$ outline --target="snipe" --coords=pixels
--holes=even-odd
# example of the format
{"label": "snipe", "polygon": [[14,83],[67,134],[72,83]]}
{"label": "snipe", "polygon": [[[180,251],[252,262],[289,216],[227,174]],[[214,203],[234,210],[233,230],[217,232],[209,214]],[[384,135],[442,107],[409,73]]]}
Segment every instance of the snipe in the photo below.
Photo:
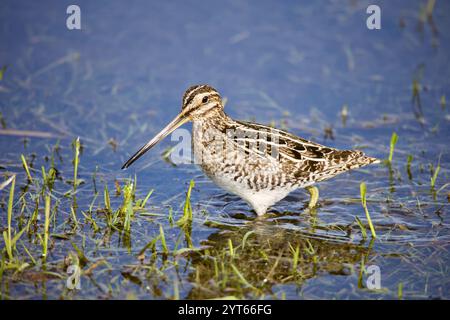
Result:
{"label": "snipe", "polygon": [[222,100],[219,92],[209,85],[196,85],[189,88],[183,96],[181,113],[160,132],[139,150],[123,165],[122,169],[127,168],[152,147],[177,128],[188,121],[193,121],[193,131],[192,140],[195,162],[199,164],[207,176],[224,189],[241,197],[260,215],[265,214],[268,208],[285,197],[292,191],[298,188],[307,188],[311,195],[309,207],[314,207],[318,197],[318,189],[312,184],[335,176],[340,173],[372,163],[376,163],[380,160],[364,155],[361,151],[351,150],[339,150],[312,142],[278,129],[254,123],[234,120],[225,114]]}

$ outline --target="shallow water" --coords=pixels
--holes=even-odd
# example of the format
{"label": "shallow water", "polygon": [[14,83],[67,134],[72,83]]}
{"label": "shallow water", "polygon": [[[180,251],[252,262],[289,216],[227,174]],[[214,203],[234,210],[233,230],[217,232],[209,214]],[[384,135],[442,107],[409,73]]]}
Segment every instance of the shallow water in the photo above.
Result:
{"label": "shallow water", "polygon": [[[0,167],[4,181],[13,173],[17,174],[13,227],[15,232],[22,229],[34,211],[33,195],[39,192],[35,184],[29,184],[19,155],[24,154],[30,165],[33,178],[40,181],[42,165],[48,170],[53,152],[58,175],[52,195],[52,204],[59,203],[50,226],[50,250],[45,264],[40,261],[42,246],[37,235],[43,228],[43,200],[39,207],[35,232],[25,232],[17,246],[17,257],[30,265],[21,271],[6,268],[2,261],[1,294],[2,299],[169,298],[215,298],[219,297],[308,299],[313,298],[362,299],[366,298],[407,299],[450,298],[449,265],[449,149],[450,122],[449,105],[442,106],[442,97],[450,97],[450,21],[446,16],[450,3],[437,2],[431,19],[421,23],[420,16],[427,1],[375,1],[382,9],[382,30],[368,30],[365,25],[367,1],[331,1],[327,4],[259,1],[257,5],[238,1],[150,3],[138,0],[130,4],[78,1],[82,12],[82,31],[70,31],[65,27],[66,4],[58,1],[2,1],[0,8],[0,67],[8,65],[0,85],[1,132],[0,137]],[[392,132],[399,134],[392,165],[373,165],[320,183],[320,205],[314,213],[305,210],[308,193],[298,190],[276,205],[265,219],[257,218],[244,201],[219,189],[193,164],[173,166],[160,155],[176,143],[166,139],[125,172],[119,169],[126,159],[179,112],[183,91],[194,83],[210,83],[227,98],[226,112],[235,118],[273,124],[308,139],[339,148],[358,148],[379,159],[387,159]],[[106,184],[111,192],[111,205],[115,210],[122,203],[123,195],[115,196],[115,180],[122,186],[137,175],[136,198],[142,198],[154,188],[145,210],[134,213],[129,238],[105,224],[103,190]],[[80,290],[66,289],[67,265],[64,260],[75,247],[85,254]],[[73,171],[71,142],[79,136],[83,147],[77,176],[85,182],[77,188],[75,214],[80,226],[70,223],[74,197],[63,195],[72,188]],[[196,180],[192,195],[193,222],[188,231],[169,220],[171,210],[175,221],[181,216],[190,179]],[[368,207],[378,237],[371,241],[365,213],[361,205],[359,184],[366,182]],[[8,186],[0,192],[0,231],[7,228],[6,211],[9,193]],[[367,287],[370,266],[379,266],[381,288],[373,291]],[[366,225],[369,239],[364,239],[355,215]],[[163,227],[169,254],[164,254],[159,227]],[[434,188],[429,183],[438,163],[441,167]],[[189,245],[189,233],[195,251],[171,253]],[[97,232],[86,217],[92,202],[92,218],[98,225]],[[419,84],[420,108],[413,93],[414,80]],[[350,112],[344,124],[340,114],[345,104]],[[154,247],[140,256],[142,248],[156,239]],[[293,251],[298,247],[299,257],[294,273]],[[409,173],[406,166],[409,154],[413,157]],[[26,246],[36,263],[24,252]],[[324,132],[332,127],[332,138]]]}

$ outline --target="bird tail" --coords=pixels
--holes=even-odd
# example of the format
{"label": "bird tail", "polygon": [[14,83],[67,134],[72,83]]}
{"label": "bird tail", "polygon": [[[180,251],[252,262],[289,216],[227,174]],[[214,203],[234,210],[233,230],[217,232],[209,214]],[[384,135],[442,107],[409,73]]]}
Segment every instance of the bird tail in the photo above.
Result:
{"label": "bird tail", "polygon": [[364,155],[356,160],[362,166],[368,165],[371,164],[378,164],[382,162],[378,159],[373,157],[369,157],[369,156]]}
{"label": "bird tail", "polygon": [[363,152],[359,151],[354,151],[349,158],[347,163],[345,163],[342,165],[348,169],[346,170],[359,168],[370,164],[378,164],[382,162],[378,159],[373,157],[366,156]]}
{"label": "bird tail", "polygon": [[332,156],[331,165],[326,169],[315,177],[315,181],[321,181],[326,180],[337,175],[353,169],[355,169],[371,164],[381,163],[379,159],[367,156],[363,152],[355,150],[345,150],[343,151],[338,151]]}

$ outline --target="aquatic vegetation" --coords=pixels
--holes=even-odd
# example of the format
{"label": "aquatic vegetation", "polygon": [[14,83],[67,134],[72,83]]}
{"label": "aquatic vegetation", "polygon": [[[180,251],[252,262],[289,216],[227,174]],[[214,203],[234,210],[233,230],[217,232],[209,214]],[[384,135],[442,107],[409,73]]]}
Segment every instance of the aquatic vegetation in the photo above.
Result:
{"label": "aquatic vegetation", "polygon": [[80,140],[78,136],[73,142],[74,153],[73,164],[74,169],[73,176],[73,188],[74,192],[76,191],[78,184],[78,170],[80,151]]}
{"label": "aquatic vegetation", "polygon": [[403,284],[401,281],[398,285],[398,294],[397,292],[398,299],[401,299],[399,300],[403,299]]}
{"label": "aquatic vegetation", "polygon": [[172,153],[175,149],[175,147],[168,147],[161,155],[164,160],[169,163],[173,165],[173,166],[177,166],[172,162],[171,158],[171,155]]}
{"label": "aquatic vegetation", "polygon": [[11,235],[12,234],[11,230],[12,226],[11,224],[12,218],[12,210],[14,198],[15,178],[13,175],[10,189],[10,193],[8,202],[7,217],[7,231],[3,231],[3,236],[5,244],[5,246],[9,259],[12,260],[13,258],[13,248],[14,244],[13,239]]}
{"label": "aquatic vegetation", "polygon": [[183,216],[176,223],[180,226],[184,226],[192,221],[193,216],[192,213],[191,200],[190,202],[191,194],[192,190],[195,185],[195,184],[194,180],[191,180],[189,186],[188,190],[186,194],[185,202],[183,210]]}
{"label": "aquatic vegetation", "polygon": [[390,144],[390,150],[389,152],[388,163],[392,163],[393,156],[396,144],[397,144],[398,140],[398,134],[397,136],[396,132],[393,132],[391,137]]}
{"label": "aquatic vegetation", "polygon": [[[111,203],[111,199],[109,191],[107,185],[105,185],[104,190],[103,198],[104,202],[104,206],[101,211],[105,214],[107,226],[111,228],[118,231],[123,231],[128,234],[130,233],[131,229],[131,223],[136,211],[142,210],[142,202],[146,199],[136,199],[135,193],[136,191],[136,187],[135,180],[128,180],[122,188],[123,191],[117,196],[122,196],[122,201],[120,205],[116,210],[113,210]],[[147,201],[149,199],[146,197]]]}
{"label": "aquatic vegetation", "polygon": [[235,252],[232,240],[230,239],[228,239],[229,255],[232,259],[235,257]]}
{"label": "aquatic vegetation", "polygon": [[7,68],[7,66],[2,66],[0,69],[0,80],[3,80],[4,75]]}
{"label": "aquatic vegetation", "polygon": [[163,227],[161,224],[159,229],[160,231],[160,239],[163,251],[163,253],[167,255],[169,252],[166,241]]}
{"label": "aquatic vegetation", "polygon": [[440,160],[439,160],[437,165],[435,169],[431,171],[433,172],[432,175],[430,182],[430,185],[432,189],[434,189],[437,178],[441,168],[440,165]]}
{"label": "aquatic vegetation", "polygon": [[412,155],[408,155],[407,160],[407,166],[406,164],[408,177],[411,181],[412,180],[411,165],[413,160],[413,156]]}
{"label": "aquatic vegetation", "polygon": [[366,216],[371,232],[373,238],[376,238],[376,234],[370,215],[367,207],[366,192],[366,185],[363,181],[360,185],[361,202],[365,212]]}
{"label": "aquatic vegetation", "polygon": [[22,153],[21,158],[23,165],[23,167],[26,172],[27,176],[29,182],[32,183],[33,181],[29,170],[28,165],[25,158],[23,154]]}
{"label": "aquatic vegetation", "polygon": [[367,232],[365,227],[361,220],[360,221],[359,217],[355,216],[355,219],[361,230],[363,240],[366,240],[367,238]]}
{"label": "aquatic vegetation", "polygon": [[42,255],[45,259],[47,258],[48,248],[49,231],[50,219],[50,207],[51,203],[50,200],[50,196],[47,195],[45,198],[45,206],[44,213],[45,211],[44,229],[43,233],[44,232],[42,244],[43,247],[42,251]]}
{"label": "aquatic vegetation", "polygon": [[146,196],[142,201],[138,201],[137,204],[140,208],[144,209],[145,208],[148,201],[152,194],[153,194],[154,190],[155,189],[151,189]]}
{"label": "aquatic vegetation", "polygon": [[297,273],[297,269],[299,261],[300,251],[300,247],[297,245],[294,250],[291,244],[289,244],[289,248],[291,252],[293,257],[292,258],[292,270],[294,274]]}
{"label": "aquatic vegetation", "polygon": [[108,187],[109,186],[105,185],[104,190],[104,207],[107,212],[110,213],[112,212],[111,206],[111,202],[109,192]]}

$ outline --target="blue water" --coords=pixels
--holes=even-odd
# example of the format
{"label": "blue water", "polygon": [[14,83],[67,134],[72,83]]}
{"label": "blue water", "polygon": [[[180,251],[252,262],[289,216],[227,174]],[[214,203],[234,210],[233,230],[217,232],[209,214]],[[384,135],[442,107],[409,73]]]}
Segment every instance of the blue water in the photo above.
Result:
{"label": "blue water", "polygon": [[[448,219],[449,163],[450,106],[441,107],[441,98],[450,96],[450,37],[449,2],[438,1],[433,9],[432,21],[420,22],[420,13],[428,1],[334,1],[324,2],[294,1],[274,2],[210,1],[134,2],[76,1],[81,9],[81,30],[67,30],[66,23],[68,1],[3,1],[0,5],[0,67],[8,66],[0,83],[0,110],[5,126],[0,136],[0,168],[4,177],[17,172],[17,190],[27,184],[19,155],[24,154],[33,164],[32,174],[38,176],[55,143],[60,140],[62,161],[55,160],[63,180],[72,178],[72,139],[80,137],[83,147],[79,175],[84,181],[77,194],[77,216],[81,221],[94,197],[93,172],[97,169],[97,187],[101,193],[105,184],[114,190],[114,181],[137,176],[139,196],[145,196],[150,189],[154,189],[148,208],[155,217],[137,216],[132,224],[132,249],[125,249],[115,234],[108,246],[97,243],[101,237],[86,227],[70,236],[70,240],[55,240],[54,249],[47,261],[53,271],[66,276],[62,261],[72,248],[71,241],[83,247],[91,262],[105,256],[111,266],[83,279],[83,290],[67,293],[62,279],[48,279],[35,285],[26,272],[39,272],[41,266],[33,266],[15,281],[7,274],[3,276],[1,288],[3,298],[113,298],[136,297],[146,299],[169,297],[173,293],[174,271],[168,267],[166,283],[156,276],[162,293],[148,289],[146,284],[137,284],[123,276],[132,265],[140,264],[135,255],[159,233],[159,225],[163,224],[169,246],[174,248],[180,231],[166,219],[171,206],[177,218],[181,212],[190,179],[197,181],[192,196],[194,215],[192,238],[195,246],[209,245],[218,250],[227,246],[229,237],[240,242],[247,231],[252,230],[261,237],[250,248],[265,250],[269,258],[268,265],[252,264],[258,259],[250,254],[236,266],[256,288],[262,281],[255,269],[267,275],[278,255],[278,246],[291,242],[309,240],[316,249],[318,262],[304,261],[305,280],[286,280],[281,276],[261,287],[264,297],[309,298],[397,298],[399,285],[403,287],[403,298],[448,298],[450,293],[448,255],[450,237]],[[243,201],[220,190],[194,165],[173,166],[162,159],[161,153],[175,142],[166,139],[127,171],[119,170],[123,162],[179,112],[183,93],[191,84],[207,83],[218,89],[227,100],[226,112],[235,118],[273,124],[305,138],[338,148],[358,148],[375,157],[387,159],[391,135],[395,131],[399,137],[391,168],[384,165],[368,167],[319,184],[321,195],[317,226],[313,225],[304,209],[307,199],[306,192],[296,191],[272,209],[276,213],[261,222]],[[212,268],[194,259],[185,259],[187,268],[179,272],[180,298],[227,296],[226,291],[198,292],[192,284],[196,270]],[[359,183],[367,183],[369,210],[379,237],[371,245],[363,240],[354,216],[367,221],[359,200]],[[374,291],[357,286],[361,257],[367,257],[366,264],[380,266],[382,290]],[[60,180],[58,187],[61,205],[53,233],[64,233],[66,226],[62,222],[70,216],[70,200],[62,196],[71,186]],[[366,28],[366,8],[370,3],[381,6],[381,31]],[[6,207],[8,192],[1,190],[1,230],[6,227]],[[434,167],[441,165],[434,190],[430,186],[430,163]],[[413,80],[419,84],[421,110],[413,101]],[[413,155],[410,180],[406,169],[407,155]],[[350,115],[344,125],[340,115],[345,104]],[[144,283],[154,281],[138,272],[134,275]],[[332,127],[333,139],[325,137],[324,129]],[[20,204],[16,195],[15,218],[19,215]],[[6,135],[10,129],[23,131]],[[256,297],[247,292],[239,297]],[[278,244],[267,247],[265,240]],[[114,198],[116,207],[122,200]],[[110,283],[114,290],[105,290]],[[351,236],[343,230],[352,229]]]}

